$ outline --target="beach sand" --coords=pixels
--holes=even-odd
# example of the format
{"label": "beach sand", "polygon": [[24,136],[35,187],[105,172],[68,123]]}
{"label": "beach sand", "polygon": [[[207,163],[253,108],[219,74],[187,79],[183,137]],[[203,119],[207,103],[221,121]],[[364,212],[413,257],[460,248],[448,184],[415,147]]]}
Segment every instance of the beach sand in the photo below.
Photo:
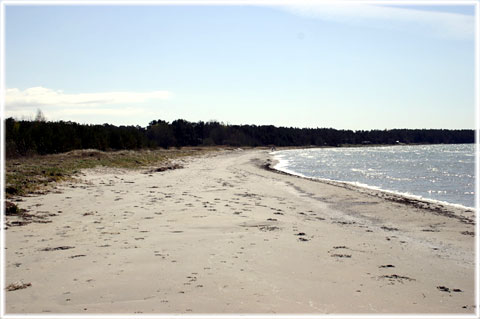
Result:
{"label": "beach sand", "polygon": [[406,200],[400,197],[346,185],[313,181],[266,169],[270,156],[266,150],[232,150],[179,161],[185,168],[158,172],[143,170],[92,169],[81,172],[83,182],[60,184],[48,194],[22,198],[18,206],[44,218],[22,226],[13,226],[15,218],[7,216],[6,245],[6,284],[32,284],[22,289],[6,292],[6,314],[31,313],[120,313],[124,314],[141,313],[264,313],[336,314],[341,313],[465,313],[474,314],[474,213],[457,208]]}

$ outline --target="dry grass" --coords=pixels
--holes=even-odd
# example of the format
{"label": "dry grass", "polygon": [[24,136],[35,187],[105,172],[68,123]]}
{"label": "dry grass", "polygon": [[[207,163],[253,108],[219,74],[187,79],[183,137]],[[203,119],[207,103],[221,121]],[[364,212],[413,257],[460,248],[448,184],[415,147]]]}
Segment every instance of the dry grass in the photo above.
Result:
{"label": "dry grass", "polygon": [[26,157],[11,159],[7,159],[5,163],[6,170],[5,174],[6,182],[5,192],[7,198],[11,198],[15,196],[23,196],[34,193],[43,192],[56,182],[74,179],[76,174],[83,169],[98,167],[98,166],[120,168],[137,169],[160,165],[165,165],[176,159],[188,156],[197,156],[222,149],[218,147],[188,147],[190,148],[129,151],[106,152],[95,150],[77,150],[66,153],[50,155]]}

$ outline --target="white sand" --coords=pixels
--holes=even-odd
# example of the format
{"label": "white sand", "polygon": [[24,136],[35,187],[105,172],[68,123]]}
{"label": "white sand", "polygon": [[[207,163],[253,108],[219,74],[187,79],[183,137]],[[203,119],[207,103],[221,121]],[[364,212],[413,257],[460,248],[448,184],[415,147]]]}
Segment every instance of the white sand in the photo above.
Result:
{"label": "white sand", "polygon": [[[6,230],[6,284],[22,281],[32,285],[22,289],[6,292],[6,313],[312,313],[474,313],[474,238],[470,233],[475,227],[455,217],[468,213],[452,208],[435,211],[380,198],[374,192],[316,182],[266,170],[260,167],[269,156],[266,150],[224,152],[217,156],[189,159],[184,169],[148,174],[143,171],[134,171],[97,169],[84,172],[84,183],[59,185],[56,193],[26,198],[18,205],[34,213],[50,212],[58,215],[47,217],[52,222],[10,227]],[[441,285],[451,292],[439,290]],[[60,247],[69,249],[47,250]]]}

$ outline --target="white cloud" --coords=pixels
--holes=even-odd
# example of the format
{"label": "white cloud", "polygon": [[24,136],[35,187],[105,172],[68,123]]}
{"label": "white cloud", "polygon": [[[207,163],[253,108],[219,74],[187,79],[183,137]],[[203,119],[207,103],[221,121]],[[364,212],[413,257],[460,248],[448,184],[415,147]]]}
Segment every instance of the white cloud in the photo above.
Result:
{"label": "white cloud", "polygon": [[52,117],[61,119],[63,117],[68,117],[80,115],[90,115],[88,116],[97,115],[120,116],[124,117],[125,116],[133,116],[139,113],[145,113],[145,109],[141,108],[125,107],[127,108],[93,108],[95,109],[90,108],[86,109],[87,108],[73,108],[63,109],[59,111],[53,111],[49,113]]}
{"label": "white cloud", "polygon": [[308,4],[308,1],[301,4],[284,6],[283,9],[297,15],[354,25],[359,25],[386,28],[405,29],[413,30],[420,33],[427,33],[439,37],[462,39],[473,38],[475,21],[473,16],[446,12],[430,11],[410,9],[394,6],[383,6],[364,4],[339,3],[337,4]]}
{"label": "white cloud", "polygon": [[171,93],[167,91],[135,92],[112,92],[90,93],[83,93],[67,94],[60,90],[54,90],[42,87],[34,87],[23,90],[16,88],[6,89],[6,93],[5,102],[6,110],[10,110],[24,108],[55,107],[95,107],[104,105],[129,104],[143,103],[149,100],[161,100],[171,98]]}
{"label": "white cloud", "polygon": [[144,124],[156,114],[152,112],[162,106],[156,102],[163,100],[168,99],[173,95],[167,91],[135,92],[118,92],[84,93],[68,94],[58,90],[54,90],[42,87],[33,87],[25,90],[20,90],[16,88],[7,89],[5,97],[5,117],[11,117],[30,120],[34,119],[37,109],[41,109],[48,120],[55,121],[59,120],[72,121],[83,123],[109,123],[118,125],[122,125],[126,124],[131,125]]}
{"label": "white cloud", "polygon": [[[113,106],[111,107],[79,108],[71,107],[67,108],[57,107],[46,107],[41,109],[48,121],[72,121],[80,123],[100,124],[107,123],[119,125],[136,125],[148,123],[156,115],[150,107],[129,107]],[[7,118],[12,117],[21,120],[34,120],[37,109],[27,108],[18,108],[18,109],[5,110],[5,117]]]}

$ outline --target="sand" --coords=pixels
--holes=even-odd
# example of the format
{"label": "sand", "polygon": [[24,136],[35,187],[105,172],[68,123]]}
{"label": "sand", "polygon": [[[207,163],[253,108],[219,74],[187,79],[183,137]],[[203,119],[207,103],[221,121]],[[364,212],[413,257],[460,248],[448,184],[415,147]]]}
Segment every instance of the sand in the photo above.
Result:
{"label": "sand", "polygon": [[[17,205],[39,216],[38,221],[21,226],[9,226],[6,231],[6,283],[13,291],[6,291],[6,313],[81,313],[163,314],[180,313],[284,314],[395,313],[457,313],[474,314],[474,239],[473,212],[456,208],[403,200],[390,195],[340,184],[328,184],[279,173],[264,168],[270,156],[266,150],[235,150],[179,161],[185,168],[160,172],[117,170],[100,168],[82,171],[80,183],[64,183],[48,194],[23,198]],[[12,225],[16,219],[8,217],[7,224]]]}

